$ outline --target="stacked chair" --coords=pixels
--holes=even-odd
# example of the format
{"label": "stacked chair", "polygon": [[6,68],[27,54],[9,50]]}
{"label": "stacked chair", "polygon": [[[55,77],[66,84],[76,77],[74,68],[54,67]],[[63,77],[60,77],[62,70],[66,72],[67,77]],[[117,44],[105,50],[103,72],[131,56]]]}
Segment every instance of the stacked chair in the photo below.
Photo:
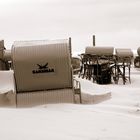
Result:
{"label": "stacked chair", "polygon": [[119,80],[120,79],[122,78],[124,85],[126,82],[128,78],[130,83],[131,82],[130,77],[130,70],[132,62],[133,54],[131,50],[132,49],[114,49],[116,50],[115,52],[113,47],[97,47],[93,46],[95,47],[86,47],[85,52],[86,53],[81,54],[81,61],[82,63],[80,72],[79,77],[85,78],[91,80],[92,78],[94,83],[95,82],[99,84],[110,84],[112,79],[117,85]]}
{"label": "stacked chair", "polygon": [[132,53],[131,49],[116,49],[116,55],[115,70],[115,82],[118,83],[120,77],[121,79],[122,77],[123,83],[124,84],[125,84],[128,78],[130,83],[131,83],[130,75],[130,71],[133,55],[133,51]]}
{"label": "stacked chair", "polygon": [[85,78],[91,80],[93,77],[93,81],[95,81],[100,84],[106,84],[111,83],[111,66],[113,57],[113,53],[114,49],[113,47],[86,47],[85,53],[83,54],[81,54],[82,61],[82,65],[80,73],[80,75],[78,75],[83,77],[81,78]]}

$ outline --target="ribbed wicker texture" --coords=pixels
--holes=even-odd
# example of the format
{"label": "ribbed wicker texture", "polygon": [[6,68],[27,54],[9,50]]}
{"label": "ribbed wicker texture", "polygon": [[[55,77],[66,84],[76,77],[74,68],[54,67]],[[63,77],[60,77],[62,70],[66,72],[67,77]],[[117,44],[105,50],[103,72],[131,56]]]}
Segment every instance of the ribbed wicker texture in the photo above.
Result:
{"label": "ribbed wicker texture", "polygon": [[[67,40],[57,40],[53,41],[27,41],[15,42],[12,48],[12,55],[14,71],[15,75],[16,85],[17,92],[22,92],[33,91],[42,90],[66,88],[72,87],[72,75],[70,54],[69,41]],[[44,71],[42,72],[39,71]]]}
{"label": "ribbed wicker texture", "polygon": [[2,40],[0,40],[0,70],[3,70],[3,61],[2,63],[3,58],[4,46],[4,41]]}
{"label": "ribbed wicker texture", "polygon": [[88,54],[90,54],[100,56],[104,55],[105,56],[109,56],[113,55],[114,49],[113,47],[86,47],[85,53]]}
{"label": "ribbed wicker texture", "polygon": [[137,50],[138,55],[140,56],[140,46]]}
{"label": "ribbed wicker texture", "polygon": [[33,106],[46,104],[51,103],[73,103],[74,101],[74,93],[72,89],[62,89],[58,90],[52,90],[44,91],[30,92],[17,94],[17,107],[29,107]]}
{"label": "ribbed wicker texture", "polygon": [[4,45],[4,40],[0,40],[0,59],[3,59]]}
{"label": "ribbed wicker texture", "polygon": [[11,61],[11,50],[6,50],[5,49],[4,54],[3,58],[4,56],[4,60],[9,61]]}
{"label": "ribbed wicker texture", "polygon": [[124,58],[125,57],[131,57],[129,58],[133,57],[133,53],[131,49],[116,49],[116,56]]}
{"label": "ribbed wicker texture", "polygon": [[125,63],[123,62],[127,63],[131,63],[132,62],[133,54],[132,50],[130,49],[116,49],[116,55],[118,64],[119,63]]}

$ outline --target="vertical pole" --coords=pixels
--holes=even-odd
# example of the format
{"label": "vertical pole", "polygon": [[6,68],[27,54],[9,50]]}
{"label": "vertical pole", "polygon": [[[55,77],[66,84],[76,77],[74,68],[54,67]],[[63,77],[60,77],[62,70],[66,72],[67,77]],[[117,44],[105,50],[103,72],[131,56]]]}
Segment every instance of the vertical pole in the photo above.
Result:
{"label": "vertical pole", "polygon": [[[70,59],[71,63],[70,61],[71,65],[71,84],[74,90],[74,85],[73,74],[72,61],[72,50],[71,41],[71,37],[69,37],[69,47],[70,55]],[[73,96],[74,97],[74,93]],[[75,98],[73,98],[73,99],[74,99]]]}
{"label": "vertical pole", "polygon": [[130,64],[128,65],[129,69],[129,82],[131,83],[130,73],[130,69],[131,65]]}
{"label": "vertical pole", "polygon": [[123,84],[125,85],[126,80],[125,82],[126,79],[125,74],[125,63],[123,61]]}
{"label": "vertical pole", "polygon": [[95,46],[95,35],[93,35],[93,46]]}
{"label": "vertical pole", "polygon": [[4,69],[3,68],[3,61],[2,63],[3,59],[4,47],[4,40],[0,40],[0,70]]}
{"label": "vertical pole", "polygon": [[0,59],[3,59],[3,55],[4,45],[4,40],[0,40]]}
{"label": "vertical pole", "polygon": [[69,37],[69,45],[70,49],[69,47],[70,51],[70,56],[72,59],[72,50],[71,41],[71,37]]}

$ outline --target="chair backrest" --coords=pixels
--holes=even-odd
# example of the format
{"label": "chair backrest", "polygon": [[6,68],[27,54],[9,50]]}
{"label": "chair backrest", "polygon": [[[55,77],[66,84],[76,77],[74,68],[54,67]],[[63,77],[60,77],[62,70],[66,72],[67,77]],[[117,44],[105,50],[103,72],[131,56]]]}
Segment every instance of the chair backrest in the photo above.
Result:
{"label": "chair backrest", "polygon": [[41,41],[18,41],[13,44],[12,51],[12,56],[13,66],[15,78],[16,85],[16,89],[18,93],[22,92],[37,91],[53,89],[68,88],[72,87],[72,71],[71,64],[70,47],[69,40],[54,40],[50,41],[48,40],[45,40]]}
{"label": "chair backrest", "polygon": [[116,57],[118,62],[124,62],[131,63],[131,61],[133,57],[133,53],[131,49],[116,49]]}
{"label": "chair backrest", "polygon": [[5,49],[4,44],[4,40],[0,40],[0,70],[6,70],[6,65],[4,59],[4,51]]}
{"label": "chair backrest", "polygon": [[86,47],[85,53],[88,54],[90,54],[100,56],[113,56],[114,48],[112,47]]}
{"label": "chair backrest", "polygon": [[137,50],[138,55],[140,56],[140,46]]}

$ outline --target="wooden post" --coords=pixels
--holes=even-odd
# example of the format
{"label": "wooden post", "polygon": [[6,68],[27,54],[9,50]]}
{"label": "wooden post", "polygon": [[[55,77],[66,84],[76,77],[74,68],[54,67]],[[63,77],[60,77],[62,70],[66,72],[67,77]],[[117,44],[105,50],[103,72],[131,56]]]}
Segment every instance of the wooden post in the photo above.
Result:
{"label": "wooden post", "polygon": [[93,46],[95,46],[95,35],[93,35]]}

